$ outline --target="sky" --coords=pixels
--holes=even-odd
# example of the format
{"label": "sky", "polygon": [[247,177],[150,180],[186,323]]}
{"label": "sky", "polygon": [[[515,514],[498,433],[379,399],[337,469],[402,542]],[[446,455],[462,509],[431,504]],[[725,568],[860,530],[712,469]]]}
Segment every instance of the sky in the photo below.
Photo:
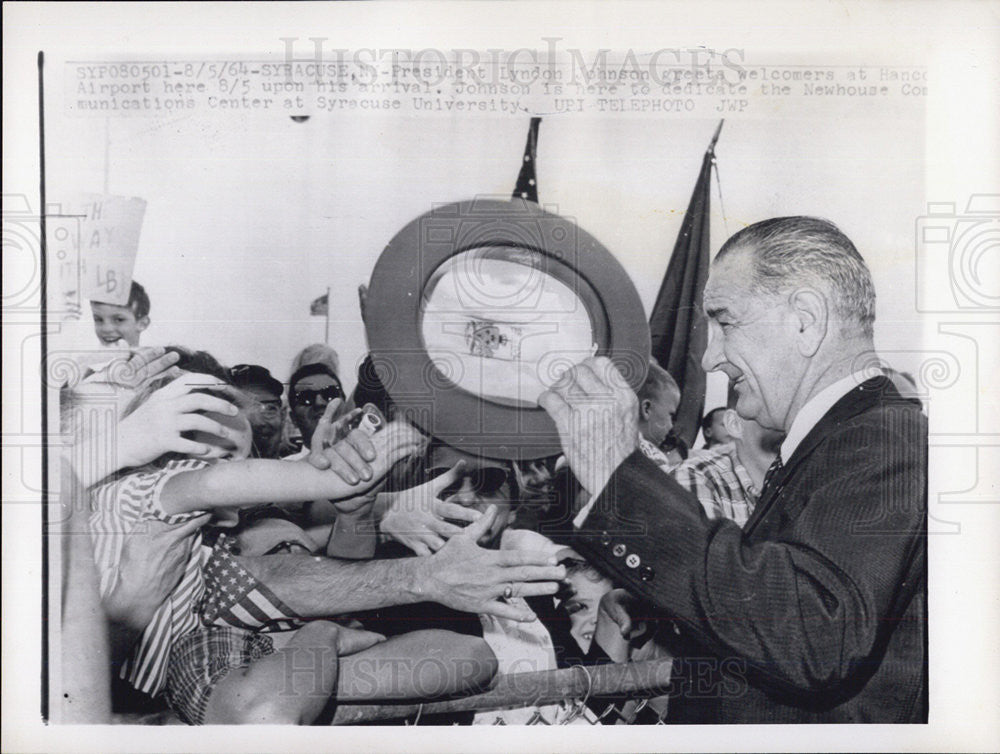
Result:
{"label": "sky", "polygon": [[[140,197],[147,202],[134,274],[150,293],[153,319],[143,343],[176,343],[210,351],[224,363],[260,363],[285,380],[294,354],[307,344],[324,340],[325,317],[309,315],[309,302],[330,289],[329,343],[339,352],[347,384],[366,348],[356,295],[387,243],[406,223],[437,205],[484,195],[509,196],[518,174],[529,117],[396,116],[317,113],[301,124],[280,113],[98,118],[70,115],[60,108],[59,76],[53,74],[47,142],[49,202],[81,191]],[[808,108],[796,115],[728,119],[716,148],[718,178],[712,186],[712,254],[729,235],[750,223],[772,216],[812,213],[833,220],[852,238],[871,267],[878,294],[877,346],[892,353],[909,351],[919,339],[919,324],[913,310],[913,232],[923,197],[923,118],[920,106],[873,113],[866,109],[835,118],[823,109]],[[648,314],[660,285],[707,145],[718,124],[715,120],[608,115],[546,115],[541,122],[537,167],[539,200],[546,208],[568,217],[601,241],[626,269]],[[893,359],[901,369],[913,369],[903,352]],[[723,395],[713,380],[709,402]]]}

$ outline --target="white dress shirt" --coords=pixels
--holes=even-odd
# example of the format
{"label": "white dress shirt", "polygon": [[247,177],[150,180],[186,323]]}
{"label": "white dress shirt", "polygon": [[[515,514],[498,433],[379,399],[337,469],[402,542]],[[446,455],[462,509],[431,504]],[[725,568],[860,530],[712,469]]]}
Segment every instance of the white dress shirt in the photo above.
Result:
{"label": "white dress shirt", "polygon": [[829,385],[807,401],[796,415],[780,448],[782,462],[787,463],[801,442],[831,408],[843,397],[857,386],[874,377],[882,376],[882,371],[872,366],[853,373]]}

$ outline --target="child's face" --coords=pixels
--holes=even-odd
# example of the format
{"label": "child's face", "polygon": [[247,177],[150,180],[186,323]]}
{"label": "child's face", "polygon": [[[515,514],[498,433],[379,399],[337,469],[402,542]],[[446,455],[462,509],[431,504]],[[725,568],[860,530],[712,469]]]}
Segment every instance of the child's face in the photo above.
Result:
{"label": "child's face", "polygon": [[130,307],[97,302],[91,302],[95,331],[102,344],[110,346],[120,340],[125,340],[130,347],[138,347],[141,333],[149,325],[149,317],[136,318],[135,314]]}
{"label": "child's face", "polygon": [[597,624],[598,612],[601,597],[613,588],[611,581],[592,572],[574,572],[566,578],[574,592],[567,600],[565,606],[570,620],[570,633],[584,652],[588,651],[592,642]]}
{"label": "child's face", "polygon": [[194,441],[208,445],[210,449],[209,453],[198,458],[205,459],[234,460],[243,460],[249,457],[252,445],[252,433],[250,424],[245,414],[245,410],[242,407],[234,417],[213,412],[202,412],[206,417],[218,422],[230,430],[231,437],[223,438],[216,435],[198,430],[185,433],[185,437]]}

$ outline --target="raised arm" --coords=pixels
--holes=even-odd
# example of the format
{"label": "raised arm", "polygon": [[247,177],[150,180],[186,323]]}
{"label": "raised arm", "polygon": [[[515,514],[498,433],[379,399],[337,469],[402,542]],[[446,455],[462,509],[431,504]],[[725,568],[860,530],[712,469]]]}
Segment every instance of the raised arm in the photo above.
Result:
{"label": "raised arm", "polygon": [[[776,538],[750,542],[736,523],[725,519],[707,520],[693,496],[636,452],[613,475],[579,533],[575,547],[603,571],[678,623],[682,631],[720,657],[738,658],[773,690],[796,694],[826,692],[863,675],[908,606],[906,584],[917,589],[921,571],[923,515],[922,477],[915,454],[900,452],[890,467],[873,458],[859,461],[855,443],[864,440],[861,430],[832,439],[840,449],[827,459],[843,472],[813,491],[799,517]],[[893,479],[897,494],[886,497],[886,477]]]}
{"label": "raised arm", "polygon": [[453,537],[434,555],[401,559],[351,562],[297,555],[274,555],[258,557],[238,557],[239,562],[302,617],[323,617],[395,605],[432,601],[471,613],[485,613],[516,620],[532,620],[531,612],[502,601],[505,591],[520,596],[554,594],[566,571],[549,552],[489,551],[477,545],[475,541],[488,530],[496,514],[495,507],[460,533]]}
{"label": "raised arm", "polygon": [[[878,414],[864,420],[845,424],[825,438],[821,458],[813,462],[824,473],[800,479],[793,506],[785,505],[782,520],[769,523],[775,531],[766,538],[751,539],[732,520],[707,520],[696,498],[637,451],[622,459],[631,438],[632,402],[619,395],[618,381],[600,374],[612,368],[607,360],[592,359],[542,399],[555,421],[574,474],[595,495],[574,547],[615,580],[677,622],[684,632],[719,658],[736,658],[773,691],[799,695],[848,687],[873,669],[873,660],[898,624],[922,578],[926,505],[925,425]],[[609,448],[593,441],[605,437]]]}
{"label": "raised arm", "polygon": [[[370,463],[373,471],[365,481],[350,476],[347,481],[338,471],[318,469],[308,461],[281,461],[266,459],[254,459],[216,464],[210,467],[175,475],[167,481],[161,495],[162,508],[169,514],[264,503],[299,503],[305,500],[336,499],[357,496],[376,484],[394,463],[422,446],[423,438],[411,426],[401,423],[392,423],[372,439],[376,458]],[[351,444],[352,438],[347,436],[337,444]]]}

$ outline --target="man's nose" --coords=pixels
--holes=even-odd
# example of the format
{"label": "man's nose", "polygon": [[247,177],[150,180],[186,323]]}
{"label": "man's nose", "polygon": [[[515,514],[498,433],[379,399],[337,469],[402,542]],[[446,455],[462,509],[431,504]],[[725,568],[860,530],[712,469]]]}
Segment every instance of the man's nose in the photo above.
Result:
{"label": "man's nose", "polygon": [[715,333],[715,326],[710,322],[708,332],[708,341],[705,352],[701,361],[701,366],[706,372],[715,371],[724,360],[720,340]]}

